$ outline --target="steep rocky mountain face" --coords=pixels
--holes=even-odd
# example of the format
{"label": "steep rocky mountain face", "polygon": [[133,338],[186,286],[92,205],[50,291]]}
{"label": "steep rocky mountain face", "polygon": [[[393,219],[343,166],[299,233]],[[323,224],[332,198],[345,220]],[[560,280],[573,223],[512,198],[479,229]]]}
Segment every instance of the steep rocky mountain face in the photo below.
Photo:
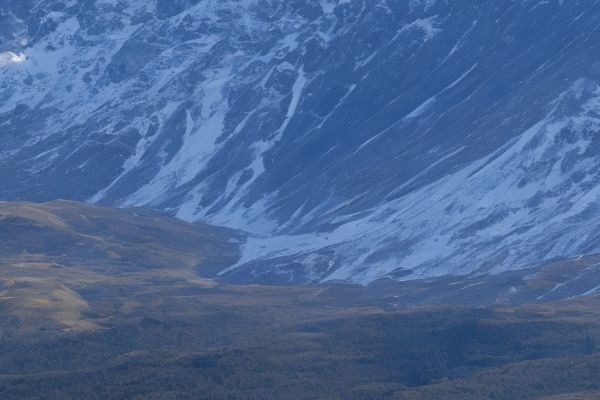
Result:
{"label": "steep rocky mountain face", "polygon": [[460,2],[437,0],[313,0],[291,1],[267,0],[98,0],[94,1],[0,0],[0,199],[44,200],[66,198],[117,206],[151,206],[190,221],[204,221],[250,231],[241,259],[232,267],[220,271],[221,277],[244,281],[297,283],[339,279],[364,283],[387,277],[404,279],[503,271],[528,267],[548,259],[600,252],[599,200],[600,108],[600,3],[589,1],[532,0]]}

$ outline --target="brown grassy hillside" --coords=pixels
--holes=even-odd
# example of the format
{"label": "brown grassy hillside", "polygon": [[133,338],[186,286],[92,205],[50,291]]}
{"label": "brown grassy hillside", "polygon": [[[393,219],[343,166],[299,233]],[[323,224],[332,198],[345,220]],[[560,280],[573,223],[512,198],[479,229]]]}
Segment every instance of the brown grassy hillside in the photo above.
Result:
{"label": "brown grassy hillside", "polygon": [[[412,308],[402,304],[402,296],[426,289],[424,281],[407,286],[382,285],[366,288],[344,285],[285,286],[229,285],[198,277],[197,271],[205,266],[222,266],[235,261],[241,236],[236,233],[204,225],[188,224],[145,210],[114,210],[66,202],[38,205],[0,203],[0,398],[4,400],[29,399],[378,399],[436,400],[525,399],[539,400],[596,399],[600,389],[600,296],[589,296],[558,302],[532,305],[479,307],[452,305]],[[547,287],[555,285],[551,280],[540,285]]]}

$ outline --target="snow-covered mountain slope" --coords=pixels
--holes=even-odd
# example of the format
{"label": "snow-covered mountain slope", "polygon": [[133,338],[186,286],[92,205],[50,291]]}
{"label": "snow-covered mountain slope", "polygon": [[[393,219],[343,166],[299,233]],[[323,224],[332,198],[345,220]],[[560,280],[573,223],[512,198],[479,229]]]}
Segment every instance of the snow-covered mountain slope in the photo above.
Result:
{"label": "snow-covered mountain slope", "polygon": [[44,200],[66,198],[120,206],[144,205],[169,211],[183,219],[207,221],[252,232],[241,260],[221,276],[242,281],[297,282],[346,279],[365,283],[381,277],[409,278],[517,269],[555,257],[600,251],[598,170],[600,93],[600,3],[591,1],[564,1],[324,0],[95,0],[0,0],[0,199]]}

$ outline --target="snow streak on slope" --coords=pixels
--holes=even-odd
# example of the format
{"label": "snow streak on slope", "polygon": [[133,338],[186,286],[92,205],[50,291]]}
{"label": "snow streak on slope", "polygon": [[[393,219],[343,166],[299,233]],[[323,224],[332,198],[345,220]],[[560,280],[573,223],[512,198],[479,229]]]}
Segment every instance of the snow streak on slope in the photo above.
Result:
{"label": "snow streak on slope", "polygon": [[[600,108],[600,86],[582,79],[557,99],[548,115],[516,139],[493,154],[428,186],[369,211],[367,216],[342,225],[327,234],[312,234],[248,240],[243,258],[236,265],[223,273],[230,273],[237,268],[248,269],[247,273],[256,279],[276,273],[294,282],[296,271],[289,268],[291,255],[294,262],[304,263],[307,270],[315,269],[311,279],[324,280],[339,279],[367,283],[376,279],[395,274],[407,279],[446,275],[489,272],[494,273],[529,266],[547,259],[600,251],[597,239],[600,229],[584,222],[597,212],[600,201],[599,168],[597,158],[600,153],[600,120],[597,113]],[[575,102],[582,102],[579,112],[571,116],[556,117],[564,113],[564,108]],[[278,259],[282,260],[257,269],[256,259]],[[330,274],[323,276],[323,259],[336,266],[329,265]]]}

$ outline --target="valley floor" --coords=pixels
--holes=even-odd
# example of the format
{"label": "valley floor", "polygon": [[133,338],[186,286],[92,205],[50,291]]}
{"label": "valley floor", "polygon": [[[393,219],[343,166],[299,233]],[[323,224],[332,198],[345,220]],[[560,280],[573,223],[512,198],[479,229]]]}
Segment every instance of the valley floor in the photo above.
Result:
{"label": "valley floor", "polygon": [[568,302],[512,308],[431,307],[416,310],[398,309],[385,311],[384,307],[331,305],[331,289],[327,287],[200,286],[188,283],[142,283],[126,285],[91,285],[81,294],[89,307],[76,327],[69,329],[59,328],[49,319],[47,327],[23,333],[23,318],[7,315],[4,307],[0,308],[3,332],[0,342],[0,395],[4,399],[380,399],[596,399],[600,390],[600,297],[588,297]]}

